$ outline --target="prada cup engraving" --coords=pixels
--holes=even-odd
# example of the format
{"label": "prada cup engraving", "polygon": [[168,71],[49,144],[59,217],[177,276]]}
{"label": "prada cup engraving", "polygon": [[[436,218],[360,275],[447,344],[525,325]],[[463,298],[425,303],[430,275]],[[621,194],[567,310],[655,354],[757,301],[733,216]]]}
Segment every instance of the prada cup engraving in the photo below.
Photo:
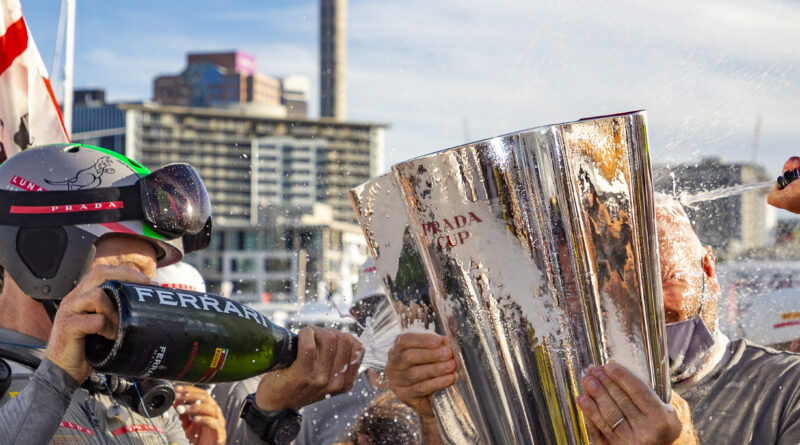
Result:
{"label": "prada cup engraving", "polygon": [[468,212],[468,215],[456,215],[450,218],[444,218],[440,221],[423,222],[421,226],[424,236],[435,236],[436,244],[439,249],[443,249],[445,246],[452,247],[462,244],[471,236],[468,227],[473,223],[480,223],[483,221],[473,212]]}
{"label": "prada cup engraving", "polygon": [[[467,443],[589,444],[584,419],[574,400],[582,391],[580,379],[591,365],[601,365],[612,359],[624,364],[653,388],[665,402],[670,394],[664,339],[664,321],[644,113],[638,112],[537,128],[461,146],[392,166],[392,173],[367,183],[350,193],[387,289],[400,296],[398,284],[404,254],[412,252],[425,271],[427,295],[418,294],[435,331],[446,334],[454,347],[460,382],[436,398],[450,405],[434,405],[444,436],[451,443]],[[368,190],[398,190],[374,200]]]}

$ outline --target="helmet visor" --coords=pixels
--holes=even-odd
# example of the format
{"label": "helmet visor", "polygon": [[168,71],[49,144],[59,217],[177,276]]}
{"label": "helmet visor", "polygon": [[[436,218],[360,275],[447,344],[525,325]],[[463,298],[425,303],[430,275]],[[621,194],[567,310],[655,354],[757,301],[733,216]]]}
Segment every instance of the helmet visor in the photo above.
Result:
{"label": "helmet visor", "polygon": [[196,171],[189,164],[171,164],[156,170],[139,180],[142,208],[145,220],[155,230],[165,235],[175,237],[185,234],[195,234],[201,232],[211,216],[211,204],[205,186]]}

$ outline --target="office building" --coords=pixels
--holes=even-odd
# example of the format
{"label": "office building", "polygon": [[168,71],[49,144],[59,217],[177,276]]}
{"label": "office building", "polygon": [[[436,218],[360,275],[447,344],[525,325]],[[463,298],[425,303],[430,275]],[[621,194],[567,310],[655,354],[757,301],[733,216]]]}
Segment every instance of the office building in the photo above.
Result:
{"label": "office building", "polygon": [[269,110],[277,116],[286,116],[286,110],[281,104],[282,96],[280,80],[257,72],[257,65],[254,57],[241,51],[218,53],[198,53],[188,54],[186,70],[177,75],[156,77],[154,81],[154,101],[160,104],[193,107],[226,107],[247,104],[259,104],[261,110]]}
{"label": "office building", "polygon": [[379,124],[280,118],[265,116],[239,110],[161,106],[154,104],[123,104],[119,106],[126,114],[125,154],[150,167],[176,162],[189,162],[199,171],[210,193],[218,223],[222,225],[254,225],[260,222],[259,211],[269,205],[287,205],[318,202],[331,205],[336,221],[356,222],[348,194],[349,190],[381,172],[383,166],[384,126]]}
{"label": "office building", "polygon": [[107,148],[123,153],[125,143],[126,121],[125,112],[118,108],[117,104],[106,104],[105,99],[105,91],[101,89],[93,89],[89,90],[74,90],[71,137],[71,141]]}
{"label": "office building", "polygon": [[306,117],[308,110],[308,101],[310,86],[307,77],[296,75],[290,75],[285,77],[281,78],[281,103],[286,109],[287,117]]}

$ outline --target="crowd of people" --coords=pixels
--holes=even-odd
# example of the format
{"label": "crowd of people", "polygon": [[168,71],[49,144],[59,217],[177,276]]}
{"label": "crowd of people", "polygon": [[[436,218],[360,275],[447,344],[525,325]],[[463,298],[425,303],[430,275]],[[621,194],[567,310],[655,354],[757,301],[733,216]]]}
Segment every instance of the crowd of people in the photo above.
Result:
{"label": "crowd of people", "polygon": [[[0,306],[0,443],[29,444],[59,443],[214,444],[437,444],[443,442],[432,405],[432,394],[455,383],[459,376],[448,338],[434,334],[404,333],[397,337],[384,369],[371,367],[359,373],[364,348],[355,336],[329,328],[309,327],[299,331],[297,359],[290,367],[243,381],[206,386],[176,385],[173,407],[154,417],[119,402],[111,391],[88,383],[94,373],[85,357],[85,337],[96,334],[114,340],[120,321],[115,307],[99,286],[109,279],[206,291],[199,271],[179,262],[185,253],[205,247],[210,236],[210,208],[204,187],[189,166],[151,171],[117,153],[77,143],[30,148],[0,164],[0,184],[8,185],[0,197],[0,264],[4,269]],[[764,444],[800,444],[800,355],[742,340],[730,340],[718,330],[717,305],[720,291],[712,248],[702,245],[682,207],[675,200],[661,199],[655,203],[672,388],[671,403],[663,403],[651,388],[617,362],[591,368],[582,379],[583,394],[577,398],[593,444],[745,443]],[[364,327],[385,295],[372,262],[362,268],[351,313]],[[768,204],[800,214],[800,181],[769,194]],[[16,191],[13,186],[20,178],[39,187],[37,192]],[[800,167],[800,157],[787,160],[783,172]],[[85,188],[70,180],[82,176],[92,179]],[[794,347],[792,339],[782,339],[775,347]],[[175,206],[175,197],[192,205]]]}

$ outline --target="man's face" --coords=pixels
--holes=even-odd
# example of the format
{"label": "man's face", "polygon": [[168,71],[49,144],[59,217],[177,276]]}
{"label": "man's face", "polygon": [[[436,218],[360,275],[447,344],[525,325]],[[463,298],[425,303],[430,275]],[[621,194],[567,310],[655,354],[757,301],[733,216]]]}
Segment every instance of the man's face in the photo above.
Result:
{"label": "man's face", "polygon": [[685,320],[698,314],[701,304],[701,295],[703,287],[703,277],[705,273],[702,262],[704,252],[696,235],[686,220],[662,209],[657,209],[657,221],[661,274],[666,323],[672,323]]}
{"label": "man's face", "polygon": [[99,239],[95,244],[96,249],[96,253],[93,266],[98,265],[126,266],[136,270],[149,276],[154,278],[156,267],[156,252],[154,246],[148,242],[141,239],[127,236],[117,235],[109,235]]}

